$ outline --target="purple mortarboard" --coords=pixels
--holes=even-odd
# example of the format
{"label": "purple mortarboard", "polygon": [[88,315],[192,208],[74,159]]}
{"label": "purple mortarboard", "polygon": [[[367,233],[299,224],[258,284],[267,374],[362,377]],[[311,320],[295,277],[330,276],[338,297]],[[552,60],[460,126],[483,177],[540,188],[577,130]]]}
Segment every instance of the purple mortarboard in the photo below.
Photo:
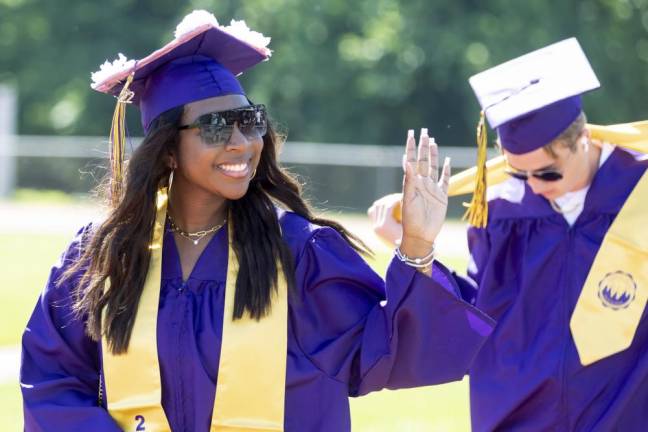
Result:
{"label": "purple mortarboard", "polygon": [[491,127],[497,130],[503,148],[514,154],[526,153],[542,147],[560,135],[577,117],[581,111],[581,94],[599,87],[599,82],[576,38],[570,38],[532,52],[497,66],[473,76],[469,80],[487,119]]}
{"label": "purple mortarboard", "polygon": [[176,28],[174,40],[141,60],[128,60],[122,54],[113,62],[105,62],[98,71],[92,74],[92,89],[117,96],[117,104],[113,118],[110,136],[111,148],[111,184],[113,204],[120,199],[123,168],[125,133],[125,106],[130,102],[140,107],[142,126],[147,133],[153,120],[167,110],[210,97],[245,93],[235,76],[271,56],[271,52],[267,47],[271,39],[248,28],[244,21],[231,21],[230,26],[221,26],[213,15],[201,9],[188,14]]}
{"label": "purple mortarboard", "polygon": [[111,63],[107,62],[101,66],[101,70],[92,74],[93,83],[92,88],[98,91],[118,96],[132,73],[132,82],[127,89],[133,93],[130,101],[140,108],[143,129],[147,131],[152,121],[160,114],[172,108],[211,97],[232,94],[245,94],[243,89],[235,77],[245,70],[270,57],[271,53],[267,46],[270,40],[259,33],[249,30],[244,21],[232,21],[230,26],[220,26],[213,15],[205,11],[195,11],[185,17],[176,29],[174,40],[141,60],[127,60],[121,53],[118,59]]}
{"label": "purple mortarboard", "polygon": [[473,226],[486,227],[488,215],[488,206],[486,200],[486,165],[487,143],[485,117],[492,128],[497,130],[502,147],[508,152],[515,154],[524,154],[543,147],[555,139],[577,118],[581,111],[581,94],[599,87],[599,82],[577,40],[570,38],[532,52],[472,76],[469,80],[482,108],[482,114],[477,131],[478,152],[475,188],[466,216]]}

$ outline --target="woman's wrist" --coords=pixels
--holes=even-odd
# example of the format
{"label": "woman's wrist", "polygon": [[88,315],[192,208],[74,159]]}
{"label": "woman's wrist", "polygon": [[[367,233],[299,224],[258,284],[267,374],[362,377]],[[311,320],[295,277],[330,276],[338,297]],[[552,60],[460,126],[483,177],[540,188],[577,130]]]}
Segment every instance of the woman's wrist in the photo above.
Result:
{"label": "woman's wrist", "polygon": [[434,259],[434,243],[430,243],[426,241],[415,243],[404,241],[406,248],[402,245],[396,248],[395,254],[398,259],[405,264],[415,268],[418,271],[428,276],[431,276],[432,266]]}
{"label": "woman's wrist", "polygon": [[418,238],[403,236],[403,237],[398,247],[403,254],[414,259],[417,258],[421,258],[427,256],[434,248],[434,241],[431,241]]}

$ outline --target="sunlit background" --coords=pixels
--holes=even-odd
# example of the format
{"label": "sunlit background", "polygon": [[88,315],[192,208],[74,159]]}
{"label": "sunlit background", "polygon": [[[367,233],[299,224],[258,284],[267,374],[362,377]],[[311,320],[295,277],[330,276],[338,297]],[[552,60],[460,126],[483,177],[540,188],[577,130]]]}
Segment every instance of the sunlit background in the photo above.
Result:
{"label": "sunlit background", "polygon": [[[417,0],[326,0],[318,1],[272,0],[221,1],[123,0],[85,1],[75,0],[0,0],[0,295],[0,430],[22,430],[22,419],[17,371],[21,333],[50,267],[78,227],[99,214],[90,192],[104,173],[107,135],[115,99],[89,90],[90,73],[121,52],[129,58],[141,58],[172,39],[175,26],[190,9],[206,8],[226,25],[231,18],[244,19],[250,27],[272,37],[273,57],[240,78],[251,100],[264,104],[289,137],[281,159],[300,177],[312,202],[365,237],[379,251],[374,267],[382,273],[390,253],[372,235],[362,214],[373,200],[400,187],[400,150],[407,128],[428,127],[442,147],[442,153],[454,156],[455,169],[471,166],[475,126],[480,110],[467,82],[470,75],[539,47],[576,35],[603,84],[602,88],[584,97],[585,108],[591,123],[605,124],[648,119],[648,0],[537,1]],[[352,401],[354,430],[381,431],[467,430],[469,426],[467,386],[466,382],[436,388],[382,393]],[[452,219],[443,234],[440,249],[444,259],[459,270],[465,268],[466,255],[463,224]],[[142,134],[137,111],[131,108],[127,118],[132,147]],[[451,217],[461,214],[460,199],[452,202]]]}

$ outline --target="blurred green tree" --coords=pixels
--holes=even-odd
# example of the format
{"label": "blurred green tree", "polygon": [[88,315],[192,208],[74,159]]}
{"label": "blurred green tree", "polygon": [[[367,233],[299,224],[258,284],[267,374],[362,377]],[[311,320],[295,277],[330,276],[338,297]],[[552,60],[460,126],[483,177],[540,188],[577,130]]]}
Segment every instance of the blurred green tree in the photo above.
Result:
{"label": "blurred green tree", "polygon": [[[274,117],[288,128],[290,140],[390,144],[401,145],[407,128],[429,127],[439,143],[451,145],[472,145],[478,107],[467,82],[468,76],[498,63],[567,37],[578,36],[604,87],[585,97],[586,108],[592,123],[613,123],[647,118],[648,67],[648,0],[587,0],[576,2],[530,0],[526,2],[461,0],[446,1],[412,0],[324,0],[309,2],[294,0],[192,0],[184,3],[170,0],[50,1],[24,0],[0,0],[0,81],[17,85],[20,101],[19,130],[21,134],[105,134],[108,129],[114,100],[90,91],[89,76],[106,59],[112,60],[120,51],[130,58],[140,58],[171,39],[174,26],[191,8],[206,8],[222,20],[245,19],[251,27],[272,37],[273,58],[242,77],[251,99],[268,104]],[[133,134],[141,134],[136,110],[130,109],[129,124]]]}

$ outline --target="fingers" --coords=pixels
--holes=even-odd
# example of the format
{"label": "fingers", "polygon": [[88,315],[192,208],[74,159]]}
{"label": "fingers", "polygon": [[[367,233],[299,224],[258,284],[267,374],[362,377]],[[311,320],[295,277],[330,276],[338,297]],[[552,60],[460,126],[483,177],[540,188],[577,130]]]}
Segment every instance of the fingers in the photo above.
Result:
{"label": "fingers", "polygon": [[439,186],[443,193],[447,195],[449,186],[449,182],[451,174],[451,161],[449,157],[445,157],[443,167],[441,175],[441,179],[439,182]]}
{"label": "fingers", "polygon": [[418,152],[417,161],[417,173],[422,176],[430,176],[430,137],[429,139],[427,128],[422,128],[419,140]]}
{"label": "fingers", "polygon": [[377,206],[375,202],[371,207],[368,208],[367,213],[367,214],[373,224],[376,220]]}
{"label": "fingers", "polygon": [[[403,168],[407,178],[409,164],[411,170],[410,175],[419,175],[423,177],[430,177],[434,182],[438,182],[439,178],[438,167],[439,152],[438,147],[433,137],[429,137],[427,128],[422,128],[419,140],[418,149],[416,147],[414,133],[413,129],[408,130],[408,134],[406,142],[406,151],[403,157]],[[444,170],[445,168],[445,160],[444,162]]]}
{"label": "fingers", "polygon": [[410,129],[407,136],[406,143],[405,161],[407,165],[416,163],[416,150],[414,134],[414,130]]}
{"label": "fingers", "polygon": [[382,197],[378,199],[372,203],[371,208],[379,206],[387,206],[391,208],[401,201],[402,195],[399,193],[392,193]]}
{"label": "fingers", "polygon": [[376,216],[375,220],[376,226],[381,226],[384,224],[386,211],[385,210],[384,206],[379,206],[377,210]]}
{"label": "fingers", "polygon": [[368,209],[367,213],[374,228],[378,226],[382,223],[382,218],[384,214],[384,206],[375,203]]}
{"label": "fingers", "polygon": [[416,167],[416,163],[411,163],[409,162],[405,164],[405,172],[403,178],[403,195],[404,199],[411,196],[415,188]]}
{"label": "fingers", "polygon": [[416,173],[416,166],[417,162],[414,130],[410,129],[407,136],[406,143],[406,151],[404,157],[404,166],[403,189],[403,194],[407,196],[411,191],[413,187],[412,180]]}
{"label": "fingers", "polygon": [[430,176],[432,180],[436,182],[438,179],[438,147],[434,139],[435,138],[430,138],[429,150],[430,168]]}
{"label": "fingers", "polygon": [[396,207],[400,208],[402,197],[402,193],[394,193],[382,197],[374,202],[367,210],[367,214],[374,227],[382,226],[389,222],[400,222],[394,217],[395,212],[400,212],[400,209],[396,211]]}

